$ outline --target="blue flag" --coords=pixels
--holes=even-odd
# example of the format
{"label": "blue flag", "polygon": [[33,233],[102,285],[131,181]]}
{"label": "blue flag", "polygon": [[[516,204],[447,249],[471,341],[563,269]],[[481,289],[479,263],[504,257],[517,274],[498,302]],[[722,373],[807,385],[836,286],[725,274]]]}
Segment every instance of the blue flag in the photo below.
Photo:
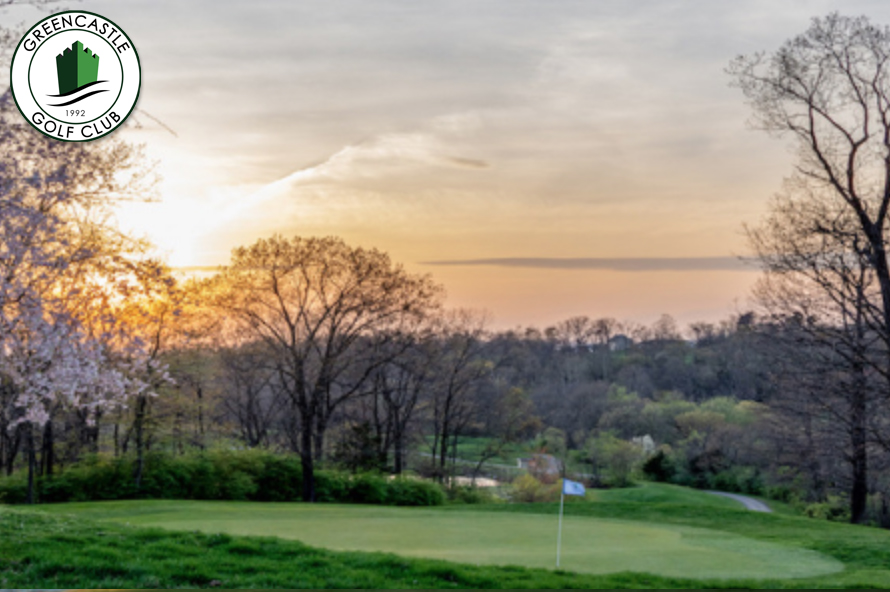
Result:
{"label": "blue flag", "polygon": [[570,495],[585,496],[585,488],[582,483],[577,482],[566,479],[563,479],[563,493],[566,495]]}

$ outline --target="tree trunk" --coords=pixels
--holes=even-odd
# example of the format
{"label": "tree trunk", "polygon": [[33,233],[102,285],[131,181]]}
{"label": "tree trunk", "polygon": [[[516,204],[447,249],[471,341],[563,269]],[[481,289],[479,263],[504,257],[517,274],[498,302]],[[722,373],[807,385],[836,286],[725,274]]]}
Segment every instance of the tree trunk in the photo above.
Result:
{"label": "tree trunk", "polygon": [[399,475],[403,472],[402,430],[397,419],[393,423],[394,474]]}
{"label": "tree trunk", "polygon": [[54,438],[52,421],[48,421],[44,429],[43,438],[41,460],[41,475],[51,476],[53,474],[54,454]]}
{"label": "tree trunk", "polygon": [[323,421],[319,420],[316,424],[316,428],[313,437],[314,442],[313,447],[313,457],[315,462],[321,462],[323,458],[324,438],[325,427]]}
{"label": "tree trunk", "polygon": [[34,427],[29,423],[27,426],[26,436],[28,452],[28,481],[27,504],[35,504],[35,480],[36,460],[34,438],[33,433]]}
{"label": "tree trunk", "polygon": [[204,424],[203,401],[203,389],[199,386],[196,390],[196,394],[198,406],[198,427],[199,431],[198,438],[198,444],[202,451],[205,447],[205,429]]}
{"label": "tree trunk", "polygon": [[306,413],[302,413],[302,422],[301,445],[302,485],[303,501],[313,503],[316,501],[315,493],[314,466],[312,428],[312,418]]}
{"label": "tree trunk", "polygon": [[90,452],[94,454],[99,454],[100,421],[102,416],[101,412],[97,410],[95,416],[95,420],[90,432]]}
{"label": "tree trunk", "polygon": [[853,396],[851,414],[852,423],[851,430],[851,444],[852,484],[850,498],[851,523],[857,524],[863,522],[865,516],[868,491],[867,476],[868,472],[866,430],[866,393],[861,389],[857,389]]}
{"label": "tree trunk", "polygon": [[140,489],[144,471],[144,452],[145,450],[144,427],[147,403],[145,395],[139,395],[136,402],[134,425],[136,436],[137,460],[134,470],[134,484],[137,491]]}
{"label": "tree trunk", "polygon": [[451,436],[447,421],[443,423],[440,439],[439,458],[439,463],[440,481],[443,479],[446,472],[447,461],[449,448],[449,439]]}
{"label": "tree trunk", "polygon": [[113,434],[114,444],[114,454],[115,458],[119,457],[121,449],[120,446],[120,434],[119,432],[120,428],[120,424],[118,420],[114,424]]}
{"label": "tree trunk", "polygon": [[4,429],[2,436],[6,441],[6,452],[5,457],[0,458],[0,462],[5,462],[5,472],[7,476],[11,476],[14,470],[15,460],[18,455],[19,450],[21,446],[22,434],[22,428],[20,424],[10,436]]}

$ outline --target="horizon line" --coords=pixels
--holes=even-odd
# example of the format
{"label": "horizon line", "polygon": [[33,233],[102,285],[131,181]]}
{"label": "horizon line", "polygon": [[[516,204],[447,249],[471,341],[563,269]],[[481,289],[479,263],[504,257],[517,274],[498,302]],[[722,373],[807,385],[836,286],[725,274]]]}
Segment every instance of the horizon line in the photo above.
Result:
{"label": "horizon line", "polygon": [[491,258],[423,261],[419,264],[435,266],[487,266],[579,270],[602,270],[636,272],[644,271],[757,271],[757,261],[739,257],[683,257],[661,258],[648,257],[626,258],[548,258],[526,257],[509,257],[507,258]]}

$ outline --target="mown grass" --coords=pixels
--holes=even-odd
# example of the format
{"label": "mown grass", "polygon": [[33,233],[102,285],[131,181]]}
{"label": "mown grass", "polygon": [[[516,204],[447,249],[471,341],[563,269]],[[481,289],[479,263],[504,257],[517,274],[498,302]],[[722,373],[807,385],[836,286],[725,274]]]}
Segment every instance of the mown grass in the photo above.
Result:
{"label": "mown grass", "polygon": [[[478,565],[516,565],[524,567],[553,568],[555,562],[557,515],[486,512],[442,512],[435,509],[376,507],[354,505],[262,504],[239,502],[210,502],[154,500],[72,504],[46,508],[50,511],[70,512],[85,517],[167,529],[255,536],[277,536],[332,550],[386,552],[417,558],[440,559]],[[821,554],[708,529],[578,516],[564,522],[562,541],[562,567],[571,571],[602,574],[633,570],[669,577],[788,578],[830,573],[842,569],[841,563]]]}
{"label": "mown grass", "polygon": [[627,488],[607,489],[587,489],[587,500],[605,504],[624,503],[632,503],[649,505],[656,504],[664,504],[739,510],[743,507],[738,502],[728,498],[713,495],[697,490],[679,486],[657,483],[643,483],[637,486]]}
{"label": "mown grass", "polygon": [[[309,547],[301,543],[268,537],[251,537],[139,528],[69,516],[0,508],[0,587],[89,588],[204,588],[217,579],[224,588],[297,588],[304,587],[357,588],[805,588],[890,588],[890,532],[789,516],[758,514],[723,505],[723,501],[699,492],[657,486],[639,489],[595,493],[596,500],[566,504],[567,520],[581,516],[633,521],[650,526],[669,525],[708,528],[787,546],[815,550],[845,563],[843,572],[802,579],[699,580],[624,572],[604,575],[580,574],[552,570],[468,565],[435,560],[413,559],[379,553],[338,552]],[[500,504],[486,507],[447,507],[432,511],[444,513],[507,512],[555,515],[557,504]]]}
{"label": "mown grass", "polygon": [[[565,506],[566,516],[585,516],[714,529],[732,533],[758,540],[814,550],[844,562],[845,570],[837,574],[787,581],[761,581],[748,587],[797,588],[890,588],[890,531],[874,528],[816,520],[781,511],[776,513],[766,514],[719,507],[704,492],[664,485],[647,484],[640,488],[592,492],[597,503],[572,503]],[[466,511],[555,513],[558,503],[506,504],[476,508],[467,506]],[[765,500],[771,507],[780,506],[774,502]]]}
{"label": "mown grass", "polygon": [[[615,588],[680,588],[701,587],[702,583],[688,579],[659,577],[626,573],[603,576],[579,575],[567,572],[515,567],[481,567],[431,560],[409,559],[387,554],[325,551],[296,542],[267,537],[245,537],[129,527],[65,516],[0,507],[0,588],[205,588],[213,584],[228,588]],[[717,581],[716,587],[738,587],[739,583]]]}

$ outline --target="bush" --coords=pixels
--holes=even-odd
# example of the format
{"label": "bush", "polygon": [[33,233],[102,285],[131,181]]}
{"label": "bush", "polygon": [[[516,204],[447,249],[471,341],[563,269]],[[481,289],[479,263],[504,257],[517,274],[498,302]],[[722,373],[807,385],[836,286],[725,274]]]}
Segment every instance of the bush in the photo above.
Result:
{"label": "bush", "polygon": [[446,496],[441,486],[433,482],[407,478],[399,477],[389,481],[389,497],[388,501],[389,505],[406,506],[436,506],[445,504]]}
{"label": "bush", "polygon": [[257,486],[252,499],[256,501],[268,501],[277,502],[296,501],[301,499],[302,473],[302,467],[299,459],[292,456],[283,456],[269,455],[261,471],[255,478]]}
{"label": "bush", "polygon": [[605,432],[589,438],[585,444],[585,448],[594,470],[595,482],[599,485],[610,487],[629,487],[633,485],[631,477],[635,466],[641,460],[642,452],[638,446],[625,440],[620,439],[610,432]]}
{"label": "bush", "polygon": [[764,487],[762,479],[759,473],[756,469],[749,467],[732,467],[732,468],[721,471],[713,475],[709,478],[709,484],[710,488],[718,490],[745,494],[758,495],[762,495],[764,491]]}
{"label": "bush", "polygon": [[12,477],[8,477],[0,479],[0,503],[11,504],[18,504],[25,503],[27,499],[27,480],[21,476],[17,475]]}
{"label": "bush", "polygon": [[369,504],[378,504],[382,505],[388,503],[388,499],[389,488],[388,483],[384,477],[372,474],[363,474],[352,477],[349,481],[348,494],[347,500],[352,503]]}
{"label": "bush", "polygon": [[546,502],[558,500],[560,496],[560,484],[547,484],[543,483],[530,474],[525,474],[517,478],[512,485],[512,500],[520,502]]}
{"label": "bush", "polygon": [[490,490],[472,486],[455,486],[448,490],[448,499],[454,503],[465,504],[474,504],[493,503],[498,500]]}
{"label": "bush", "polygon": [[[257,501],[297,501],[301,499],[302,475],[300,460],[292,456],[283,456],[256,450],[226,450],[176,456],[155,452],[146,455],[141,487],[137,490],[134,485],[135,459],[131,456],[116,458],[91,456],[53,476],[37,477],[36,494],[39,502],[59,502],[146,498]],[[410,506],[442,505],[446,500],[442,487],[434,483],[402,478],[392,479],[370,473],[354,476],[337,471],[319,470],[316,474],[316,500],[323,502],[340,502]],[[25,503],[27,498],[27,481],[23,472],[12,477],[0,478],[0,503]]]}
{"label": "bush", "polygon": [[812,518],[841,522],[848,522],[850,519],[849,509],[844,502],[839,496],[829,495],[827,500],[824,502],[809,504],[804,510],[805,515]]}
{"label": "bush", "polygon": [[348,500],[350,484],[349,485],[350,476],[348,473],[326,470],[315,470],[315,488],[316,500],[320,502],[343,502]]}
{"label": "bush", "polygon": [[790,504],[798,504],[800,500],[799,493],[787,485],[776,485],[767,487],[766,486],[764,494],[767,498]]}
{"label": "bush", "polygon": [[677,467],[675,462],[664,448],[660,448],[644,462],[641,468],[644,475],[652,481],[668,483],[672,481],[677,473]]}
{"label": "bush", "polygon": [[135,492],[132,476],[132,465],[124,459],[111,459],[91,454],[79,464],[69,467],[57,474],[37,479],[37,491],[39,500],[46,502],[81,501],[119,499],[132,496]]}

